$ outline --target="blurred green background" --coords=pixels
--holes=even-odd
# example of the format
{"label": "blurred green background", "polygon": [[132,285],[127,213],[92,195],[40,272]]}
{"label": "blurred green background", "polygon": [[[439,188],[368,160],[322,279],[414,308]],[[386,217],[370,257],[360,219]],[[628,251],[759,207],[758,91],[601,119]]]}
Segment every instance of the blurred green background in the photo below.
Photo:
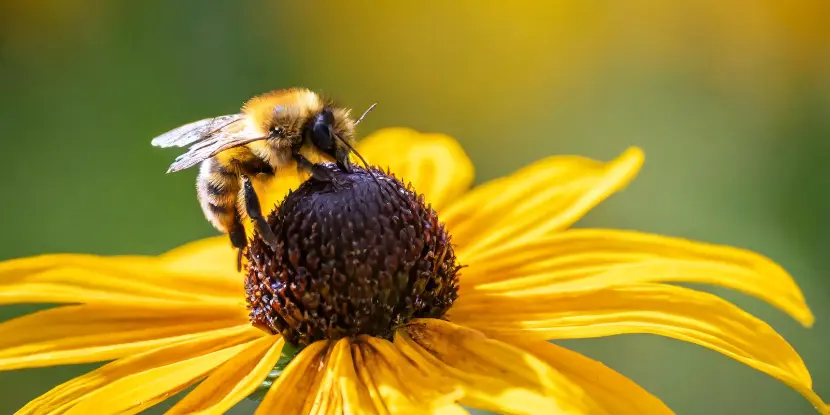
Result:
{"label": "blurred green background", "polygon": [[[795,275],[818,319],[809,331],[760,301],[726,291],[716,291],[767,321],[793,343],[813,373],[816,392],[830,400],[830,119],[830,1],[655,1],[485,2],[419,2],[411,7],[392,2],[177,1],[3,0],[0,4],[0,138],[2,142],[0,259],[51,252],[88,252],[106,254],[153,254],[214,233],[197,206],[193,187],[195,170],[167,176],[163,174],[176,153],[150,147],[151,137],[188,121],[235,111],[247,97],[272,89],[298,85],[324,91],[358,112],[377,100],[381,104],[361,126],[363,135],[379,127],[400,125],[450,134],[460,140],[475,163],[479,184],[549,154],[576,153],[609,160],[631,144],[644,147],[648,160],[637,182],[590,214],[580,225],[637,229],[750,248],[772,257]],[[812,406],[787,387],[730,359],[699,347],[653,336],[627,336],[566,343],[633,378],[681,414],[813,414]],[[94,365],[0,373],[0,414],[10,413],[53,386]],[[31,308],[0,308],[0,320]],[[237,413],[251,411],[244,403]]]}

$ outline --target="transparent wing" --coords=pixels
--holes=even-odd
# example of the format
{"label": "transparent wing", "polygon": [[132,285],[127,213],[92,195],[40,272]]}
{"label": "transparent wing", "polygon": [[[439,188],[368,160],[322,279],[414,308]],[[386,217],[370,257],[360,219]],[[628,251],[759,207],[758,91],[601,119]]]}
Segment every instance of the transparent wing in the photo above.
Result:
{"label": "transparent wing", "polygon": [[154,146],[166,148],[167,147],[184,147],[205,139],[214,133],[240,121],[244,116],[241,114],[233,114],[204,119],[187,124],[167,132],[153,139],[151,143]]}
{"label": "transparent wing", "polygon": [[168,168],[168,173],[183,170],[191,167],[226,150],[247,144],[255,141],[268,139],[268,136],[253,135],[249,132],[245,131],[243,123],[231,123],[220,129],[209,132],[207,136],[202,138],[190,147],[187,152],[177,157],[173,164]]}

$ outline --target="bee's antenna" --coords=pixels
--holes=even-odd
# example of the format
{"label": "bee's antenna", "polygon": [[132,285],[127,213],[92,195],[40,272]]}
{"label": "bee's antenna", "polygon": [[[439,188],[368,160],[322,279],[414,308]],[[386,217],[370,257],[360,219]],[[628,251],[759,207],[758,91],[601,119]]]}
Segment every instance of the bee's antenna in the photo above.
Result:
{"label": "bee's antenna", "polygon": [[[368,164],[359,152],[349,143],[343,139],[339,136],[335,135],[342,143],[347,146],[352,153],[356,155],[363,164],[366,169],[370,174],[378,185],[379,189],[383,189],[382,188],[376,177],[375,177]],[[360,117],[355,121],[354,126],[356,126],[361,123],[368,113],[370,113],[377,105],[377,103],[373,103],[370,107],[368,107]]]}
{"label": "bee's antenna", "polygon": [[364,119],[366,115],[370,112],[376,107],[377,103],[373,103],[368,109],[364,111],[364,112],[357,120],[354,124],[356,126]]}

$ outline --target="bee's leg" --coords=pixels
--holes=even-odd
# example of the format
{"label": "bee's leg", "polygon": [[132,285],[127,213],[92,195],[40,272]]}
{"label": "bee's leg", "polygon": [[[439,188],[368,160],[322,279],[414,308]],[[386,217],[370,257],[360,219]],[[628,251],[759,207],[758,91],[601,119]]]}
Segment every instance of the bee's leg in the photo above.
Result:
{"label": "bee's leg", "polygon": [[246,212],[253,222],[259,234],[261,239],[273,248],[277,248],[278,240],[262,213],[258,197],[256,193],[249,177],[245,175],[242,175],[244,198]]}
{"label": "bee's leg", "polygon": [[315,164],[296,150],[293,154],[293,158],[296,160],[298,169],[302,171],[306,171],[310,172],[313,178],[320,181],[335,182],[334,174],[328,169],[321,165]]}
{"label": "bee's leg", "polygon": [[337,147],[335,151],[335,159],[338,166],[344,171],[348,173],[352,173],[352,167],[351,163],[349,159],[350,151],[347,147]]}
{"label": "bee's leg", "polygon": [[247,240],[245,230],[241,222],[241,219],[238,213],[235,216],[233,227],[228,230],[228,232],[232,245],[238,249],[237,262],[237,270],[240,271],[242,267],[242,258],[244,250],[247,245]]}
{"label": "bee's leg", "polygon": [[241,222],[241,219],[238,213],[235,216],[233,227],[228,230],[229,237],[233,246],[241,249],[247,247],[247,240],[244,227]]}
{"label": "bee's leg", "polygon": [[238,248],[237,250],[237,254],[236,267],[238,272],[242,272],[242,259],[244,255],[244,248]]}

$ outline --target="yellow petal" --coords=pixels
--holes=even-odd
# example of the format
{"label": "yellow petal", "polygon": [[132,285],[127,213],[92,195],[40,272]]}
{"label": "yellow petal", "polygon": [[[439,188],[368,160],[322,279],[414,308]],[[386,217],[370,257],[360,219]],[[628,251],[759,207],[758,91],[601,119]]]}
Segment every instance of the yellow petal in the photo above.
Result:
{"label": "yellow petal", "polygon": [[362,335],[352,347],[352,353],[357,374],[361,382],[367,389],[380,414],[442,414],[456,412],[458,407],[455,403],[464,394],[453,378],[437,370],[421,371],[408,360],[393,344],[386,340]]}
{"label": "yellow petal", "polygon": [[314,401],[328,358],[328,353],[331,349],[328,341],[318,341],[306,347],[292,360],[268,391],[257,409],[256,414],[268,415],[273,414],[307,414]]}
{"label": "yellow petal", "polygon": [[145,351],[203,335],[208,332],[219,331],[238,326],[249,327],[244,307],[231,314],[223,311],[217,312],[209,309],[157,310],[125,309],[87,305],[76,305],[49,309],[0,323],[0,370],[4,370],[103,361]]}
{"label": "yellow petal", "polygon": [[267,376],[279,359],[285,341],[280,336],[265,336],[250,343],[235,356],[222,365],[197,387],[167,412],[167,414],[189,414],[193,413],[221,415],[225,413],[237,403],[252,393]]}
{"label": "yellow petal", "polygon": [[82,400],[66,412],[67,415],[83,415],[95,413],[104,408],[111,413],[137,413],[169,397],[191,385],[209,372],[246,348],[247,344],[241,344],[216,351],[211,353],[155,368],[121,378],[109,383],[85,396]]}
{"label": "yellow petal", "polygon": [[588,338],[633,333],[657,334],[697,344],[724,354],[778,379],[801,393],[817,407],[824,405],[812,389],[811,378],[801,358],[786,341],[767,324],[730,303],[712,294],[671,285],[643,283],[598,290],[541,295],[525,294],[518,296],[494,295],[488,297],[478,296],[472,300],[468,297],[461,297],[449,315],[453,321],[502,337],[549,339]]}
{"label": "yellow petal", "polygon": [[182,303],[194,303],[203,305],[218,304],[232,305],[240,302],[241,295],[244,291],[238,275],[229,276],[218,273],[197,273],[171,270],[164,267],[162,262],[150,257],[105,257],[89,255],[48,255],[0,262],[0,303],[46,302],[65,302],[109,304],[117,304],[119,300],[128,303],[157,304],[163,307],[165,302]]}
{"label": "yellow petal", "polygon": [[513,295],[530,294],[553,294],[564,291],[599,289],[610,286],[660,281],[703,283],[731,288],[762,299],[786,312],[803,324],[812,325],[813,316],[806,304],[802,293],[790,275],[770,259],[753,252],[736,248],[637,232],[601,229],[573,229],[545,238],[535,239],[521,244],[495,248],[469,259],[469,267],[464,270],[466,294],[509,292]]}
{"label": "yellow petal", "polygon": [[316,392],[316,397],[309,413],[362,414],[370,415],[379,413],[367,389],[358,379],[354,366],[351,350],[351,342],[347,337],[336,342],[330,353],[323,376]]}
{"label": "yellow petal", "polygon": [[248,326],[241,326],[191,336],[187,338],[182,338],[178,342],[117,360],[89,373],[71,380],[54,388],[45,394],[32,401],[19,411],[19,414],[39,414],[62,413],[76,405],[90,394],[110,384],[115,380],[122,379],[153,369],[171,365],[251,341],[261,336],[261,332]]}
{"label": "yellow petal", "polygon": [[[309,174],[299,172],[294,166],[280,170],[272,179],[265,179],[262,175],[252,181],[256,192],[260,199],[261,207],[263,213],[267,214],[273,211],[275,207],[281,203],[284,198],[290,191],[295,190],[309,177]],[[252,228],[250,225],[245,228]]]}
{"label": "yellow petal", "polygon": [[386,128],[373,133],[359,143],[358,150],[371,165],[378,166],[383,169],[387,168],[405,183],[410,182],[418,193],[425,195],[425,199],[436,211],[440,211],[464,193],[471,186],[474,176],[474,169],[472,163],[460,145],[451,137],[441,134],[427,134],[404,128]]}
{"label": "yellow petal", "polygon": [[236,269],[237,250],[233,248],[226,235],[204,239],[189,243],[174,249],[160,256],[166,267],[172,270],[206,274],[221,273],[234,276],[238,279],[243,277]]}
{"label": "yellow petal", "polygon": [[459,245],[458,255],[462,260],[493,247],[508,244],[519,244],[567,228],[597,204],[625,186],[637,173],[643,161],[643,154],[638,148],[630,148],[614,161],[606,163],[575,156],[564,156],[552,157],[533,164],[507,177],[487,183],[471,191],[445,211],[441,217],[451,231],[454,243]]}
{"label": "yellow petal", "polygon": [[[306,180],[310,177],[310,174],[298,171],[295,164],[293,164],[278,171],[275,176],[259,175],[252,180],[253,186],[260,200],[260,206],[261,210],[266,216],[275,210],[289,192],[296,189]],[[254,229],[246,212],[241,210],[242,222],[246,231],[246,235],[250,239],[254,237]],[[225,237],[227,247],[234,253],[234,257],[232,261],[221,266],[226,267],[230,265],[236,266],[236,256],[238,252],[236,248],[231,248],[228,237]],[[318,163],[326,161],[321,157],[312,157],[309,159],[314,163]],[[213,259],[212,264],[219,262],[217,259]]]}
{"label": "yellow petal", "polygon": [[[461,395],[460,389],[452,385],[453,379],[436,371],[422,373],[388,341],[361,335],[354,343],[349,339],[342,339],[336,342],[317,342],[303,350],[289,365],[267,393],[257,412],[265,414],[277,413],[328,414],[464,414],[455,402]],[[440,383],[422,383],[422,381],[440,381]]]}
{"label": "yellow petal", "polygon": [[490,411],[515,414],[568,414],[605,413],[581,387],[534,356],[506,343],[487,338],[479,332],[444,321],[432,319],[420,319],[412,322],[406,328],[396,333],[395,344],[401,352],[415,364],[426,370],[439,370],[455,378],[465,393],[461,403]]}
{"label": "yellow petal", "polygon": [[607,413],[617,415],[669,415],[674,413],[661,400],[648,392],[631,380],[599,362],[554,344],[542,341],[519,341],[512,344],[532,354],[566,376],[585,390]]}
{"label": "yellow petal", "polygon": [[135,256],[122,256],[106,257],[83,254],[48,254],[44,255],[8,260],[0,262],[0,280],[14,277],[19,274],[29,274],[63,266],[81,266],[88,265],[99,268],[108,264],[111,260],[124,261],[135,261],[135,264],[145,264],[153,261],[153,257]]}

